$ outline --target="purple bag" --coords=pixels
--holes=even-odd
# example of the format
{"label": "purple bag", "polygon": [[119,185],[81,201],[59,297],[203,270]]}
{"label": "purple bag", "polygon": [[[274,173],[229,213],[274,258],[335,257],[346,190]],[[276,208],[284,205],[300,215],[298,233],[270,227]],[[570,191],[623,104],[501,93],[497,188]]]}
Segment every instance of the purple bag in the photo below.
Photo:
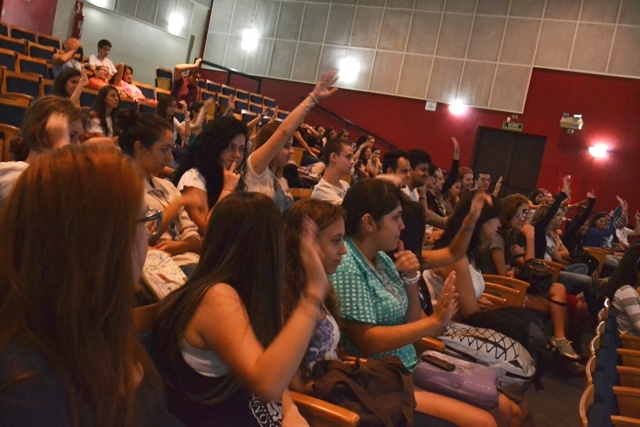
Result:
{"label": "purple bag", "polygon": [[426,390],[453,398],[487,410],[495,408],[498,403],[498,376],[496,371],[486,366],[473,363],[431,350],[427,350],[422,354],[435,357],[455,366],[454,370],[448,371],[423,361],[419,362],[413,372],[414,384]]}

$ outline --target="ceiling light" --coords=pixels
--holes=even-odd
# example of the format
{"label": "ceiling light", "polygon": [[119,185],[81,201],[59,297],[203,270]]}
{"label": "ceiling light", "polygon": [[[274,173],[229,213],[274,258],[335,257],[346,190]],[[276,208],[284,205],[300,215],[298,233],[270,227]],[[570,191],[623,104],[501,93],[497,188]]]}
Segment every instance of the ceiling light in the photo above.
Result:
{"label": "ceiling light", "polygon": [[450,104],[449,107],[450,112],[455,115],[461,115],[465,113],[467,108],[467,107],[462,101],[458,100],[456,100],[456,101]]}
{"label": "ceiling light", "polygon": [[341,82],[347,83],[351,83],[355,81],[359,72],[359,63],[355,59],[351,58],[345,58],[340,61],[339,66],[339,78]]}
{"label": "ceiling light", "polygon": [[259,35],[257,31],[253,29],[245,29],[243,33],[241,44],[241,46],[245,51],[249,52],[255,50],[258,44]]}
{"label": "ceiling light", "polygon": [[168,22],[168,30],[170,34],[176,35],[180,35],[182,29],[184,25],[184,20],[181,14],[173,12],[169,17]]}

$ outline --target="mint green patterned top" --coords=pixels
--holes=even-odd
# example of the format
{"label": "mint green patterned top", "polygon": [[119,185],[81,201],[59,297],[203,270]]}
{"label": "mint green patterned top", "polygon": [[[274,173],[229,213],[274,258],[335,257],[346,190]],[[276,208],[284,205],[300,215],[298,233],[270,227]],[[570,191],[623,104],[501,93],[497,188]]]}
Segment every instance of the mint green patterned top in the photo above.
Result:
{"label": "mint green patterned top", "polygon": [[[346,319],[381,326],[393,326],[405,323],[405,315],[408,308],[408,297],[405,291],[400,275],[391,259],[383,252],[378,252],[374,258],[376,268],[375,272],[350,238],[346,237],[345,242],[347,253],[343,258],[337,272],[330,277],[340,302],[340,309],[342,316]],[[413,369],[417,362],[415,350],[412,344],[386,352],[374,354],[363,354],[345,334],[343,338],[343,344],[347,353],[352,355],[373,358],[379,358],[385,355],[397,355],[409,369]]]}

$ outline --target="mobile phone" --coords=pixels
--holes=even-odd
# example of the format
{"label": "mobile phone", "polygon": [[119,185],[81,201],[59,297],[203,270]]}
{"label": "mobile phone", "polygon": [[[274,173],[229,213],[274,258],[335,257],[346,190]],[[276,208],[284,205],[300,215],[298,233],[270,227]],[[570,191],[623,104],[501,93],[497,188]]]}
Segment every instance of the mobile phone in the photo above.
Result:
{"label": "mobile phone", "polygon": [[450,372],[455,370],[455,365],[437,357],[431,354],[424,354],[421,356],[421,360],[439,368],[446,371]]}

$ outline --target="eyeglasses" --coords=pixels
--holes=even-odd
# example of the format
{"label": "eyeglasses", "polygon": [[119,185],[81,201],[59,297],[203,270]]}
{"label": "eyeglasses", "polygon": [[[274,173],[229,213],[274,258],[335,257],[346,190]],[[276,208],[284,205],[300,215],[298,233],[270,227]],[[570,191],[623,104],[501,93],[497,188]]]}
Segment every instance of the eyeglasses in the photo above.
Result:
{"label": "eyeglasses", "polygon": [[153,208],[148,208],[146,212],[146,216],[136,222],[141,222],[145,223],[145,227],[149,238],[157,237],[157,235],[161,232],[163,215],[162,212],[157,209]]}
{"label": "eyeglasses", "polygon": [[529,209],[524,209],[522,212],[518,213],[517,212],[514,216],[518,218],[524,218],[530,215],[531,214],[531,210]]}

